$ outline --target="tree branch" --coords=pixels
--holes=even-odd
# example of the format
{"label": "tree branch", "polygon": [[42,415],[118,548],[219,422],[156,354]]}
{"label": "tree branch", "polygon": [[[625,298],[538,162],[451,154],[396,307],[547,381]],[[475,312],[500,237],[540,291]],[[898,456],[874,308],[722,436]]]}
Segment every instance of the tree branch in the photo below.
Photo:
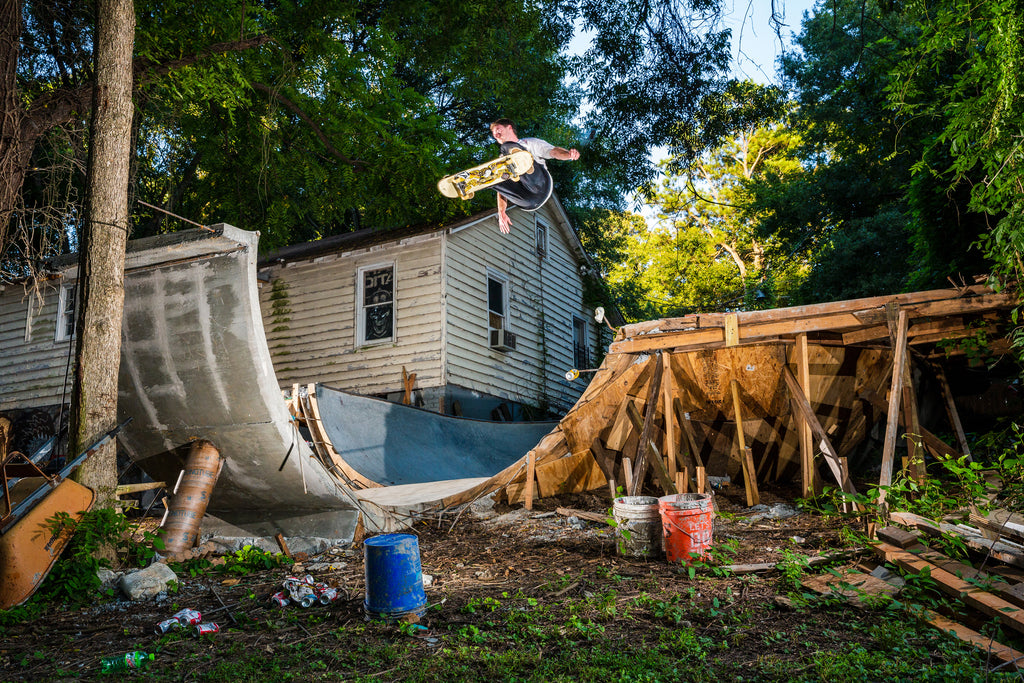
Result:
{"label": "tree branch", "polygon": [[296,104],[282,94],[278,90],[261,83],[255,82],[251,84],[255,89],[264,92],[280,102],[309,126],[312,131],[325,147],[330,154],[340,161],[358,170],[366,166],[366,162],[360,160],[352,159],[341,152],[334,146],[318,124],[316,124],[308,114]]}

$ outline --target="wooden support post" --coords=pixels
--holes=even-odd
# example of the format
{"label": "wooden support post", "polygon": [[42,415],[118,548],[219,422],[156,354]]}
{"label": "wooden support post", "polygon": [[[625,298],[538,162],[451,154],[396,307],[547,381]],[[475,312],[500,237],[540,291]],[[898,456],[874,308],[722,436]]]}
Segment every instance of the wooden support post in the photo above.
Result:
{"label": "wooden support post", "polygon": [[664,352],[664,368],[662,384],[662,407],[665,423],[665,451],[668,462],[667,467],[669,475],[675,480],[677,472],[678,446],[678,436],[675,423],[673,404],[672,358],[670,353]]}
{"label": "wooden support post", "polygon": [[939,383],[944,400],[945,405],[948,418],[955,434],[960,448],[960,452],[966,457],[968,462],[973,461],[962,424],[958,413],[949,383],[943,368],[939,363],[933,363],[932,366]]}
{"label": "wooden support post", "polygon": [[922,445],[922,432],[917,407],[916,393],[912,378],[913,359],[908,355],[904,367],[903,389],[902,393],[903,413],[909,419],[909,426],[906,440],[907,456],[910,472],[918,483],[923,483],[925,478],[924,455]]}
{"label": "wooden support post", "polygon": [[628,457],[622,457],[623,474],[623,478],[626,494],[631,495],[629,492],[633,489],[632,480],[632,460]]}
{"label": "wooden support post", "polygon": [[[662,378],[663,354],[659,352],[656,356],[654,371],[648,389],[642,428],[639,428],[640,438],[636,453],[636,461],[634,465],[632,486],[628,495],[635,496],[642,487],[649,465],[648,453],[651,443],[651,437]],[[627,405],[627,412],[631,409],[636,410],[631,401]],[[635,423],[633,429],[638,429]]]}
{"label": "wooden support post", "polygon": [[735,417],[738,448],[738,453],[744,478],[745,493],[748,507],[759,504],[759,492],[757,487],[756,472],[750,450],[746,445],[743,430],[743,417],[739,393],[739,384],[737,380],[731,380],[731,387]]}
{"label": "wooden support post", "polygon": [[887,415],[886,431],[884,440],[879,485],[879,505],[884,508],[886,488],[892,484],[893,466],[896,444],[904,370],[906,359],[906,345],[908,325],[908,318],[905,310],[899,310],[897,317],[895,341],[893,351],[893,364],[891,389]]}
{"label": "wooden support post", "polygon": [[825,461],[829,467],[841,489],[848,493],[855,494],[856,490],[848,477],[843,475],[841,461],[832,443],[802,391],[800,386],[788,366],[784,366],[782,374],[789,391],[792,409],[798,418],[802,425],[806,425],[810,428],[813,438],[818,441]]}
{"label": "wooden support post", "polygon": [[412,401],[412,391],[416,377],[416,373],[407,373],[406,369],[403,365],[402,370],[403,392],[403,404],[407,405],[411,405]]}
{"label": "wooden support post", "polygon": [[706,468],[703,466],[697,466],[696,471],[696,479],[697,483],[696,488],[697,493],[708,493],[708,489],[706,473]]}
{"label": "wooden support post", "polygon": [[[648,458],[649,462],[654,465],[654,471],[659,483],[666,494],[674,494],[678,492],[672,479],[665,468],[661,455],[652,440],[648,436],[648,449],[653,452],[653,457]],[[639,431],[641,427],[641,417],[635,407],[630,403],[627,407],[627,411],[630,418],[633,422],[634,428]],[[639,485],[636,473],[639,468],[635,468],[633,483],[637,492],[629,495],[638,495],[642,487],[642,480]]]}
{"label": "wooden support post", "polygon": [[[802,494],[806,499],[811,497],[815,494],[814,479],[813,446],[810,424],[805,421],[799,428],[799,436],[801,459],[801,486]],[[806,333],[799,333],[796,338],[796,344],[794,350],[800,389],[809,405],[810,397],[809,359]]]}
{"label": "wooden support post", "polygon": [[532,510],[533,505],[536,459],[535,450],[530,450],[527,455],[527,464],[525,496],[525,501],[524,506],[526,510]]}

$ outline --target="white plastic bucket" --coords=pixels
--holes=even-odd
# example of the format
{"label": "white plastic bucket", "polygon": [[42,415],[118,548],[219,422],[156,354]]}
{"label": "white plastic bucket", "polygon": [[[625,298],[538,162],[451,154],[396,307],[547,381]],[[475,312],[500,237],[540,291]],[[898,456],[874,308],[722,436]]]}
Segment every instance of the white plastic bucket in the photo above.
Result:
{"label": "white plastic bucket", "polygon": [[658,498],[647,496],[628,496],[616,498],[613,503],[613,517],[616,524],[616,548],[619,555],[634,557],[647,557],[660,555],[662,548],[662,522],[660,514]]}

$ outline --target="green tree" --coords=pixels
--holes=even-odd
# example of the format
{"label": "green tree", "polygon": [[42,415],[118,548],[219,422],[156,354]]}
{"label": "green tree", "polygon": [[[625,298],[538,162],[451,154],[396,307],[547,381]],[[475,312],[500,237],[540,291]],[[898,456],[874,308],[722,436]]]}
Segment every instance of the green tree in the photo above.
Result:
{"label": "green tree", "polygon": [[1024,110],[1021,82],[1024,59],[1024,4],[1018,0],[993,0],[979,4],[958,0],[939,0],[924,5],[910,4],[908,10],[921,27],[920,40],[902,51],[888,90],[891,103],[906,119],[925,124],[936,131],[914,165],[915,179],[927,179],[935,183],[937,193],[960,200],[955,207],[962,213],[969,209],[981,216],[967,236],[979,235],[978,244],[990,262],[997,281],[1021,283],[1024,270],[1020,256],[1024,242],[1024,181],[1021,174],[1024,163]]}

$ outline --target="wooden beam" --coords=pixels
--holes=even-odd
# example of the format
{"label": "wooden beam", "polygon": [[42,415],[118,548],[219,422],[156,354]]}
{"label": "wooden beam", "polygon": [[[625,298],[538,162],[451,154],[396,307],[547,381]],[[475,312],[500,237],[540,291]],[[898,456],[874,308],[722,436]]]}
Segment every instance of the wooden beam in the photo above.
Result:
{"label": "wooden beam", "polygon": [[[654,372],[648,389],[642,427],[639,431],[640,438],[636,454],[636,461],[634,465],[631,496],[636,496],[643,485],[649,465],[648,451],[651,445],[651,437],[657,405],[663,374],[663,354],[657,352],[654,363]],[[630,401],[627,405],[627,411],[635,409]],[[635,422],[633,427],[637,429]]]}
{"label": "wooden beam", "polygon": [[[798,426],[801,461],[801,489],[803,497],[808,498],[812,497],[815,492],[814,480],[813,447],[811,427],[809,422],[805,421]],[[809,357],[806,334],[799,334],[796,339],[796,344],[794,348],[794,363],[798,369],[799,381],[799,386],[798,390],[809,404],[810,398]]]}
{"label": "wooden beam", "polygon": [[[648,458],[649,463],[653,465],[656,477],[666,494],[673,494],[678,493],[673,480],[668,474],[656,445],[648,438],[649,450],[654,453],[654,458]],[[633,405],[629,404],[627,408],[628,414],[637,432],[642,432],[641,417],[639,413]],[[639,468],[634,468],[633,484],[630,495],[638,495],[642,487],[642,480],[638,482],[637,475]]]}
{"label": "wooden beam", "polygon": [[788,365],[783,365],[782,374],[790,395],[791,404],[802,424],[806,424],[812,432],[813,437],[819,444],[826,463],[843,491],[852,494],[856,494],[856,490],[850,479],[843,474],[843,463],[826,432],[820,422]]}
{"label": "wooden beam", "polygon": [[879,498],[878,504],[884,508],[887,487],[892,484],[893,467],[899,418],[900,398],[902,394],[902,384],[907,353],[906,340],[908,319],[906,310],[900,310],[897,315],[896,337],[893,351],[894,355],[893,370],[891,386],[891,395],[888,408],[885,438],[883,446],[880,481]]}
{"label": "wooden beam", "polygon": [[[920,427],[920,435],[924,444],[932,453],[938,457],[942,457],[948,455],[958,455],[958,451],[940,439],[932,432],[924,427]],[[863,390],[858,397],[868,402],[877,409],[883,412],[887,411],[890,406],[879,394],[871,390]],[[905,416],[901,414],[899,416],[899,424],[905,428],[907,428]]]}
{"label": "wooden beam", "polygon": [[757,485],[756,474],[750,450],[746,445],[743,429],[743,415],[740,401],[738,380],[733,379],[730,383],[734,409],[738,448],[738,453],[744,478],[745,493],[748,507],[759,504],[760,500]]}
{"label": "wooden beam", "polygon": [[664,368],[662,384],[662,407],[665,423],[665,450],[668,461],[668,473],[675,480],[679,465],[678,440],[675,422],[675,412],[673,408],[672,356],[667,351],[664,355]]}
{"label": "wooden beam", "polygon": [[938,363],[932,362],[931,366],[938,380],[946,409],[947,415],[960,447],[960,452],[966,457],[969,462],[973,461],[962,424],[959,417],[952,391],[942,365]]}
{"label": "wooden beam", "polygon": [[533,505],[536,459],[535,451],[531,450],[527,455],[526,487],[525,492],[525,501],[524,506],[526,510],[532,510]]}
{"label": "wooden beam", "polygon": [[885,543],[879,543],[874,549],[887,560],[909,572],[920,573],[927,569],[931,578],[940,590],[991,617],[996,619],[1005,626],[1018,632],[1024,634],[1024,611],[1011,603],[998,597],[922,558],[910,552]]}

